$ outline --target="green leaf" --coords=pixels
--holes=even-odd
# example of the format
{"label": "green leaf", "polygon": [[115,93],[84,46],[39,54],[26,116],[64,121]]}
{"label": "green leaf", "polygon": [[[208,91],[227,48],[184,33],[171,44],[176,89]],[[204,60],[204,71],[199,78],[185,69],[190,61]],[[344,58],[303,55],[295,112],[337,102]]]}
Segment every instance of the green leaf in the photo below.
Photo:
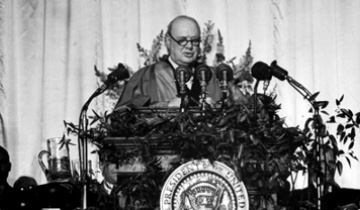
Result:
{"label": "green leaf", "polygon": [[345,114],[348,118],[352,118],[353,114],[352,111],[344,108],[342,108],[340,109],[343,114]]}
{"label": "green leaf", "polygon": [[341,135],[344,131],[344,126],[341,124],[339,124],[337,128],[337,135]]}
{"label": "green leaf", "polygon": [[355,130],[355,129],[356,128],[352,127],[351,131],[348,135],[351,140],[353,141],[354,140],[356,135]]}
{"label": "green leaf", "polygon": [[343,166],[341,162],[339,162],[341,161],[337,162],[336,167],[339,173],[339,175],[341,175],[343,170]]}
{"label": "green leaf", "polygon": [[60,149],[64,148],[63,147],[63,146],[67,146],[68,148],[69,145],[73,145],[73,146],[76,144],[71,143],[71,139],[67,139],[65,135],[63,135],[61,141],[59,142],[60,146],[59,150]]}
{"label": "green leaf", "polygon": [[331,116],[327,122],[328,123],[335,123],[336,121],[334,116]]}
{"label": "green leaf", "polygon": [[337,99],[336,100],[336,105],[339,106],[340,105],[340,101]]}
{"label": "green leaf", "polygon": [[335,115],[340,118],[345,118],[346,115],[344,113],[340,113],[340,114]]}
{"label": "green leaf", "polygon": [[349,158],[347,156],[346,159],[348,163],[350,168],[351,168],[351,162]]}
{"label": "green leaf", "polygon": [[239,122],[244,122],[247,118],[248,117],[246,113],[245,115],[241,116]]}
{"label": "green leaf", "polygon": [[258,138],[253,135],[250,135],[250,140],[254,143],[252,144],[257,145],[260,141]]}
{"label": "green leaf", "polygon": [[356,114],[356,119],[355,121],[359,126],[360,122],[360,112]]}
{"label": "green leaf", "polygon": [[339,102],[342,102],[344,97],[344,95],[342,95],[339,100]]}
{"label": "green leaf", "polygon": [[339,100],[337,98],[336,100],[336,104],[338,107],[341,103],[344,97],[344,95],[342,95]]}
{"label": "green leaf", "polygon": [[351,150],[352,149],[354,145],[354,141],[352,141],[349,145],[348,149]]}
{"label": "green leaf", "polygon": [[354,154],[353,152],[349,152],[349,155],[354,159],[358,161],[358,159]]}
{"label": "green leaf", "polygon": [[353,119],[351,118],[354,116],[352,111],[349,109],[348,108],[349,118]]}
{"label": "green leaf", "polygon": [[327,115],[329,115],[329,113],[323,110],[320,112]]}
{"label": "green leaf", "polygon": [[92,111],[95,115],[97,118],[101,118],[99,114],[98,115],[94,109],[92,109]]}
{"label": "green leaf", "polygon": [[353,124],[346,124],[345,129],[348,129],[353,127],[355,125]]}
{"label": "green leaf", "polygon": [[317,96],[318,96],[320,92],[317,92],[313,94],[309,99],[310,100],[315,100]]}

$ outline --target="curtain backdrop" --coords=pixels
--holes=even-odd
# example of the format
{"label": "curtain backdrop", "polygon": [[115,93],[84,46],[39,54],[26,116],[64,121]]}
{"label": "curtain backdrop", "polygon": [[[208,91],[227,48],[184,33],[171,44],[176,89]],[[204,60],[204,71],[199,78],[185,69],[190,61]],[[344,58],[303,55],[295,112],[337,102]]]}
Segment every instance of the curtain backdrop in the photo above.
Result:
{"label": "curtain backdrop", "polygon": [[[211,0],[77,0],[4,0],[0,1],[1,19],[0,71],[1,87],[0,97],[2,122],[0,144],[5,146],[9,151],[13,165],[9,180],[11,184],[20,176],[26,175],[34,177],[40,184],[47,182],[38,164],[37,155],[41,150],[46,149],[46,139],[63,135],[65,131],[63,121],[78,123],[80,111],[83,105],[98,86],[99,79],[94,75],[94,66],[108,74],[108,67],[113,67],[120,62],[125,64],[135,71],[142,66],[144,60],[140,57],[136,43],[150,50],[154,38],[160,33],[175,16],[184,14],[195,17],[203,28],[209,20],[215,24],[215,28],[220,30],[224,40],[225,56],[229,59],[235,56],[239,59],[244,55],[251,41],[251,52],[255,62],[262,61],[270,65],[273,60],[277,60],[278,64],[289,71],[289,75],[313,93],[320,91],[319,100],[327,100],[331,103],[327,111],[331,113],[335,108],[335,100],[345,94],[343,105],[358,112],[360,101],[359,93],[360,65],[360,0],[227,0],[221,1]],[[282,104],[281,116],[286,117],[288,125],[298,125],[302,127],[305,120],[311,115],[308,111],[311,105],[287,83],[272,79],[270,88],[275,90],[278,96],[278,102]],[[337,179],[341,186],[347,188],[360,188],[360,163],[352,160],[351,171],[345,160],[343,175]],[[104,111],[111,108],[104,96],[99,96],[91,105],[90,110]],[[72,146],[71,151],[71,158],[76,159],[77,146]],[[360,159],[360,143],[355,142],[356,154]]]}

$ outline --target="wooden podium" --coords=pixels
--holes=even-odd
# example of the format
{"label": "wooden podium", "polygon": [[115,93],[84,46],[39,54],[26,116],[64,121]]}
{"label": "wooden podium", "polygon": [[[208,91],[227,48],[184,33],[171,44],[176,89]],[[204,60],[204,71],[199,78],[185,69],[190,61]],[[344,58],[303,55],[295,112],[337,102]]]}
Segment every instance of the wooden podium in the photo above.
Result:
{"label": "wooden podium", "polygon": [[[198,160],[199,162],[194,165],[191,161],[197,161],[196,153],[192,159],[191,154],[187,154],[187,161],[182,155],[182,148],[178,146],[181,139],[192,138],[198,133],[206,135],[206,131],[200,131],[197,127],[224,115],[221,109],[214,109],[203,111],[197,108],[186,110],[186,112],[180,112],[178,108],[174,109],[158,108],[144,108],[138,109],[128,110],[124,112],[115,114],[111,120],[113,124],[112,129],[104,140],[105,147],[113,148],[122,157],[130,151],[132,157],[131,160],[119,160],[119,180],[132,180],[133,177],[146,173],[146,164],[143,159],[156,158],[161,162],[161,171],[158,176],[163,176],[163,182],[159,184],[163,190],[159,209],[164,210],[174,208],[175,203],[179,206],[185,207],[193,199],[217,200],[219,206],[227,202],[231,202],[235,209],[244,210],[249,209],[248,197],[246,189],[243,183],[239,181],[234,170],[219,161],[215,167],[210,167],[213,163],[205,159]],[[207,210],[207,206],[214,204],[206,203],[197,203]],[[142,157],[145,151],[146,158]],[[202,193],[197,193],[202,190],[206,190]],[[139,154],[138,157],[132,155]],[[233,183],[234,185],[224,183]],[[168,192],[164,192],[167,188]],[[187,194],[191,192],[194,194]],[[197,151],[200,152],[201,148]]]}
{"label": "wooden podium", "polygon": [[[195,131],[189,131],[186,125],[188,119],[181,119],[185,116],[199,122],[206,120],[210,116],[205,116],[210,113],[213,115],[221,115],[221,109],[216,108],[204,112],[197,108],[191,108],[182,113],[179,108],[139,108],[130,110],[115,114],[111,120],[114,122],[113,130],[110,131],[104,141],[104,145],[110,147],[114,148],[118,151],[133,150],[142,146],[146,145],[147,149],[150,149],[155,156],[159,156],[165,161],[163,165],[167,171],[167,162],[171,156],[171,158],[176,157],[178,148],[174,148],[174,145],[170,142],[165,141],[161,139],[164,136],[176,133],[179,135],[188,134]],[[125,126],[132,127],[128,124],[135,124],[140,128],[148,127],[148,128],[138,132],[138,130],[129,131]],[[172,123],[172,124],[177,127],[166,130],[163,128]],[[126,168],[125,173],[130,172]],[[121,119],[116,119],[119,115]],[[127,121],[127,123],[121,123],[124,121]],[[123,124],[119,126],[118,122]],[[129,120],[130,118],[134,120]]]}

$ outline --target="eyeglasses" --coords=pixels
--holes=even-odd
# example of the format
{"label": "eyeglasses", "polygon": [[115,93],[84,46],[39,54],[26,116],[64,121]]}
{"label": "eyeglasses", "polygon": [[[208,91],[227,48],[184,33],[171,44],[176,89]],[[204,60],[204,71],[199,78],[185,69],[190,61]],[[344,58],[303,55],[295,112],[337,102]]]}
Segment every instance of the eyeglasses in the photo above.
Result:
{"label": "eyeglasses", "polygon": [[199,46],[201,41],[201,39],[200,38],[194,39],[189,40],[185,38],[180,38],[182,39],[177,40],[169,33],[168,32],[169,37],[179,45],[183,47],[184,47],[189,43],[187,42],[191,42],[192,46]]}

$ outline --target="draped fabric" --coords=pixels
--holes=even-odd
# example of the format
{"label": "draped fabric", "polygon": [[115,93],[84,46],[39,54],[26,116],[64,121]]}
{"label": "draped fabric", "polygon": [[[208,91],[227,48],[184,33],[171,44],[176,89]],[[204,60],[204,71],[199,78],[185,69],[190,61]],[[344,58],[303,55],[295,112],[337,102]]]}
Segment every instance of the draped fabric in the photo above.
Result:
{"label": "draped fabric", "polygon": [[[359,112],[360,44],[360,0],[227,0],[223,1],[211,0],[156,0],[75,0],[1,0],[0,5],[0,23],[1,43],[0,47],[1,111],[1,134],[0,144],[5,146],[9,151],[13,165],[9,180],[12,184],[19,176],[26,175],[32,176],[40,183],[47,182],[38,164],[37,155],[41,150],[46,149],[46,139],[65,134],[63,120],[78,124],[80,111],[83,105],[98,86],[99,78],[95,76],[94,66],[108,74],[108,68],[123,62],[133,70],[143,66],[144,59],[140,57],[136,43],[150,50],[154,38],[166,29],[168,22],[176,16],[182,14],[191,16],[198,20],[202,28],[210,20],[221,33],[223,37],[226,60],[233,57],[242,58],[251,41],[251,53],[255,61],[262,61],[269,64],[274,60],[281,66],[289,71],[289,75],[313,93],[320,91],[319,100],[327,100],[331,103],[328,112],[335,110],[335,100],[344,94],[344,106]],[[269,91],[274,90],[278,96],[277,101],[282,104],[281,116],[286,117],[287,124],[303,126],[304,121],[311,115],[308,111],[310,107],[309,103],[286,82],[272,79]],[[340,185],[347,188],[360,188],[360,163],[352,160],[351,170],[344,160],[344,174],[337,179]],[[111,108],[104,96],[100,96],[91,103],[89,110],[104,111]],[[76,158],[77,146],[71,146],[71,158]],[[360,158],[360,150],[356,149],[356,154]],[[360,148],[357,141],[354,148]]]}

